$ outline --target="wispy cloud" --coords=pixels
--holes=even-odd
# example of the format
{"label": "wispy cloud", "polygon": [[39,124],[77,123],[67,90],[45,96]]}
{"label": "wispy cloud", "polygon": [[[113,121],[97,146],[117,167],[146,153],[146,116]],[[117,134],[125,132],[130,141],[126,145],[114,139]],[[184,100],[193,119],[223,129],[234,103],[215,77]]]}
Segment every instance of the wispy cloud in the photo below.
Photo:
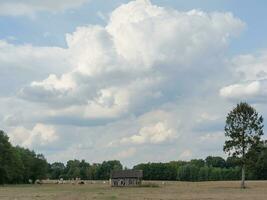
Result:
{"label": "wispy cloud", "polygon": [[0,15],[14,16],[18,16],[25,15],[32,16],[36,14],[38,12],[45,12],[43,11],[50,12],[54,12],[63,11],[67,9],[74,8],[78,7],[85,3],[91,1],[89,0],[38,0],[0,0]]}

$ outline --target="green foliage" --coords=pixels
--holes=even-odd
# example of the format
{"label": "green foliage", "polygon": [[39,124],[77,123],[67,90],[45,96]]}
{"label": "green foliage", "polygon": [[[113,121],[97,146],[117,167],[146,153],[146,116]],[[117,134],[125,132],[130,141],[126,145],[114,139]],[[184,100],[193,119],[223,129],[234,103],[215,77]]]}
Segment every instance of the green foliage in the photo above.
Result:
{"label": "green foliage", "polygon": [[6,134],[2,131],[0,131],[0,184],[11,183],[28,183],[29,179],[33,180],[46,178],[47,170],[47,163],[43,155],[37,155],[32,151],[23,148],[17,147],[13,147],[10,143]]}
{"label": "green foliage", "polygon": [[267,147],[266,142],[262,142],[255,146],[248,151],[247,156],[247,167],[249,170],[249,171],[248,175],[250,179],[261,180],[267,179]]}
{"label": "green foliage", "polygon": [[209,180],[210,174],[210,168],[207,166],[203,166],[205,167],[201,167],[199,170],[198,179],[200,181],[205,181]]}
{"label": "green foliage", "polygon": [[[145,163],[134,166],[134,170],[135,169],[143,170],[144,176],[144,180],[169,180],[190,181],[207,181],[230,180],[236,180],[240,179],[240,166],[232,164],[231,167],[227,167],[227,162],[223,158],[219,157],[213,157],[209,156],[205,161],[201,159],[198,160],[194,159],[188,162],[182,161],[174,161],[167,163]],[[210,163],[211,158],[216,158],[213,160],[219,160],[219,163],[224,163],[224,167],[213,167]]]}
{"label": "green foliage", "polygon": [[105,161],[101,164],[93,164],[91,165],[84,160],[81,161],[77,160],[69,160],[66,166],[62,163],[57,162],[50,165],[49,168],[49,177],[52,179],[58,179],[62,178],[66,180],[80,178],[83,180],[107,180],[110,178],[110,174],[112,170],[121,170],[122,168],[120,161]]}
{"label": "green foliage", "polygon": [[86,160],[82,160],[80,163],[79,167],[80,169],[80,178],[83,180],[89,179],[90,173],[90,164],[86,162],[84,161]]}
{"label": "green foliage", "polygon": [[80,178],[80,161],[78,160],[70,160],[67,162],[66,169],[66,176],[69,180],[70,179]]}
{"label": "green foliage", "polygon": [[185,164],[187,165],[182,166],[178,169],[177,178],[178,180],[183,181],[198,181],[199,179],[199,167],[195,166],[197,165],[192,164],[188,163],[190,164]]}
{"label": "green foliage", "polygon": [[240,166],[241,162],[241,159],[237,157],[231,156],[227,158],[226,161],[226,167],[229,168],[237,166]]}
{"label": "green foliage", "polygon": [[[254,155],[256,155],[258,146],[262,143],[261,141],[261,137],[263,134],[263,117],[259,115],[253,107],[246,103],[241,103],[228,114],[226,119],[225,132],[225,136],[229,139],[225,141],[224,150],[226,152],[230,155],[240,158],[240,164],[242,168],[242,175],[241,188],[245,188],[245,180],[246,174],[245,170],[251,159],[253,160]],[[247,173],[249,178],[253,179],[253,173]]]}
{"label": "green foliage", "polygon": [[255,164],[254,173],[256,176],[255,178],[259,180],[266,180],[267,178],[267,147],[263,147],[265,148],[262,150],[257,158],[257,162]]}
{"label": "green foliage", "polygon": [[202,159],[192,159],[190,162],[190,164],[196,166],[197,168],[204,167],[205,163],[206,162]]}
{"label": "green foliage", "polygon": [[251,147],[258,145],[263,134],[263,117],[259,115],[253,107],[246,103],[241,103],[228,114],[226,121],[225,130],[225,135],[228,139],[225,143],[224,147],[224,151],[236,157],[242,157],[241,163],[245,163],[245,158],[247,153]]}
{"label": "green foliage", "polygon": [[226,162],[223,158],[216,156],[218,157],[208,156],[205,161],[206,161],[206,164],[211,167],[223,168],[226,167]]}
{"label": "green foliage", "polygon": [[48,178],[53,179],[58,179],[62,178],[62,174],[63,175],[65,170],[65,166],[64,163],[58,162],[54,162],[56,163],[51,163],[53,164],[49,165],[49,171],[50,177]]}
{"label": "green foliage", "polygon": [[170,163],[155,163],[141,164],[134,166],[134,169],[141,170],[143,170],[144,178],[146,180],[176,180],[177,172],[175,165],[180,165],[177,163],[172,162]]}
{"label": "green foliage", "polygon": [[96,173],[96,178],[102,180],[107,180],[111,177],[110,176],[111,171],[116,170],[122,170],[123,168],[123,167],[120,162],[121,161],[114,160],[112,161],[105,161],[97,168]]}
{"label": "green foliage", "polygon": [[23,167],[21,159],[19,154],[18,153],[12,146],[8,140],[8,136],[2,131],[0,131],[0,184],[9,183],[17,183],[21,182],[22,178],[21,173],[23,169]]}
{"label": "green foliage", "polygon": [[34,181],[33,182],[38,179],[43,179],[47,177],[48,164],[45,158],[42,154],[38,154],[36,155],[34,151],[31,151],[28,149],[23,148],[19,147],[15,147],[15,148],[19,155],[21,159],[23,165],[23,169],[22,174],[23,174],[23,178],[22,182],[24,183],[28,183],[30,179],[31,180]]}

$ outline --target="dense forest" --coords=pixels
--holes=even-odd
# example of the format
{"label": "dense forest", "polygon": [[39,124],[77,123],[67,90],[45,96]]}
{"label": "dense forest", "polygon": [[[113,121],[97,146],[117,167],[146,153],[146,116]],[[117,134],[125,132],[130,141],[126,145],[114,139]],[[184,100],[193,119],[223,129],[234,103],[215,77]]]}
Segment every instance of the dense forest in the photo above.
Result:
{"label": "dense forest", "polygon": [[[112,170],[123,169],[123,167],[120,161],[105,161],[100,164],[91,164],[83,160],[71,160],[66,163],[56,162],[51,164],[47,162],[44,156],[28,149],[12,146],[7,135],[2,131],[0,131],[0,184],[25,183],[33,182],[38,179],[67,179],[80,178],[84,180],[108,180]],[[139,169],[143,170],[145,180],[168,180],[191,181],[205,181],[210,180],[214,181],[221,180],[239,180],[241,176],[240,160],[235,157],[228,157],[226,160],[220,157],[214,157],[210,156],[205,159],[194,159],[190,161],[174,161],[166,163],[149,163],[139,164],[133,167],[135,169]],[[267,148],[266,143],[263,143],[249,152],[250,157],[249,160],[246,173],[247,175],[247,179],[267,179]]]}

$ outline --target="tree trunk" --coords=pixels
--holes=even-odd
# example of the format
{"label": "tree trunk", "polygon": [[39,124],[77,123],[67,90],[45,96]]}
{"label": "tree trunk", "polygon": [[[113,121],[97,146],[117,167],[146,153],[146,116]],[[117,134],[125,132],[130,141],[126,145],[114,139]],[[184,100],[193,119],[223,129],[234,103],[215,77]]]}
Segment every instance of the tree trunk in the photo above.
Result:
{"label": "tree trunk", "polygon": [[241,189],[245,189],[245,133],[243,130],[242,135],[242,176],[241,185]]}
{"label": "tree trunk", "polygon": [[243,189],[245,189],[245,166],[243,163],[242,168],[242,174],[241,187]]}

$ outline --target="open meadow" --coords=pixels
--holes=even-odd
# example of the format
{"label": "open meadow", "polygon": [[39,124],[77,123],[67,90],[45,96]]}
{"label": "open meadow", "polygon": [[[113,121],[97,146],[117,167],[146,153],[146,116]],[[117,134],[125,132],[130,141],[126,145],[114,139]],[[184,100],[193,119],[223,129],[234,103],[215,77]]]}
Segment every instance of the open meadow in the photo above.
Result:
{"label": "open meadow", "polygon": [[180,200],[191,200],[195,199],[202,200],[222,199],[229,200],[265,200],[267,197],[267,181],[253,181],[247,182],[248,188],[244,190],[239,189],[240,182],[232,181],[227,181],[223,182],[200,182],[196,183],[188,182],[155,182],[160,187],[148,187],[112,188],[106,183],[99,182],[94,184],[78,185],[65,184],[65,185],[48,184],[40,185],[24,185],[0,186],[0,200],[32,200],[30,199],[39,200],[89,200],[93,199],[108,200],[122,199],[129,200],[137,200],[141,199],[148,200],[153,199],[160,200],[164,199],[169,200],[179,199]]}

